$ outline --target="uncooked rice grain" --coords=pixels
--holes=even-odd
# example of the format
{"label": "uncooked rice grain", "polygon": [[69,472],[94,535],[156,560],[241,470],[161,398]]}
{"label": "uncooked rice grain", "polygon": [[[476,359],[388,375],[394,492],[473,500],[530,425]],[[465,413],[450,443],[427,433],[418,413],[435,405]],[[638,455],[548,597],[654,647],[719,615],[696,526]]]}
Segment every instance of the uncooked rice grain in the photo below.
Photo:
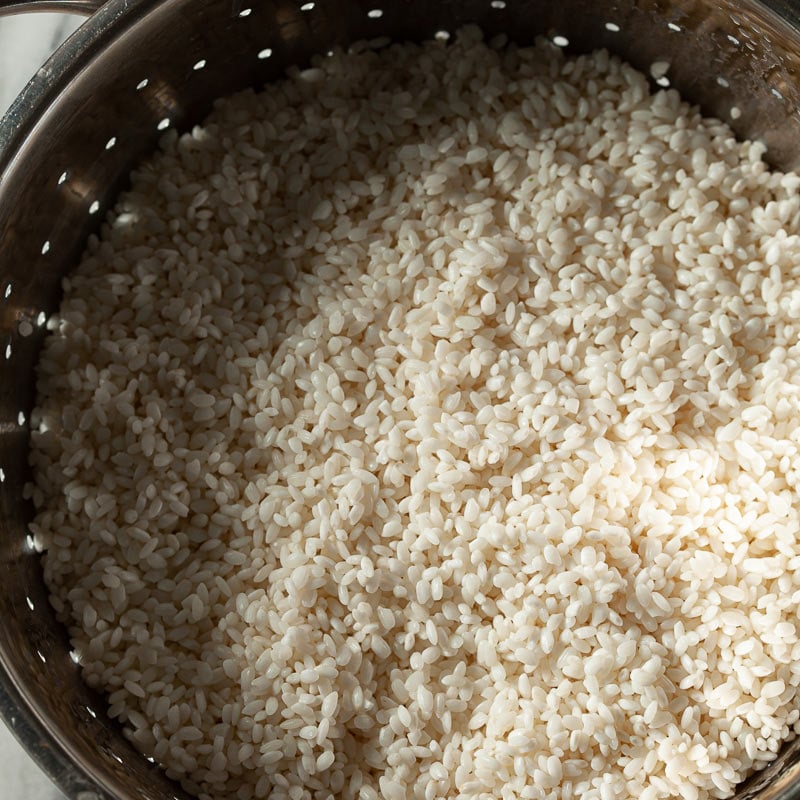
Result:
{"label": "uncooked rice grain", "polygon": [[332,53],[263,90],[220,100],[208,120],[188,133],[166,132],[159,154],[143,165],[72,275],[42,355],[32,437],[34,536],[44,549],[45,577],[89,685],[101,690],[133,743],[203,800],[613,799],[726,798],[751,770],[764,767],[798,728],[800,568],[800,237],[800,177],[768,170],[758,142],[739,142],[723,122],[705,118],[672,90],[651,92],[646,77],[604,51],[569,58],[547,42],[521,49],[466,28],[450,41]]}

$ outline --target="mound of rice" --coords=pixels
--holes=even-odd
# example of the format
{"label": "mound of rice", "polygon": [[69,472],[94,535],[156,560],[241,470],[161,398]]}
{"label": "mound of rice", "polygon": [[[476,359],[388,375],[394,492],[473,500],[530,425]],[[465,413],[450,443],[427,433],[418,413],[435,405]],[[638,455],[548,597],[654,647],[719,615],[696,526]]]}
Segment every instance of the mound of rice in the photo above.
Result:
{"label": "mound of rice", "polygon": [[609,800],[726,797],[749,771],[766,765],[798,726],[800,567],[800,258],[798,176],[768,171],[760,144],[737,142],[726,124],[703,117],[671,90],[651,93],[646,78],[605,51],[569,59],[549,43],[519,49],[466,29],[453,42],[336,52],[263,91],[222,99],[204,124],[183,135],[167,134],[160,152],[142,168],[71,278],[42,357],[32,445],[34,524],[53,604],[69,630],[87,683],[102,690],[134,743],[201,799],[434,800]]}

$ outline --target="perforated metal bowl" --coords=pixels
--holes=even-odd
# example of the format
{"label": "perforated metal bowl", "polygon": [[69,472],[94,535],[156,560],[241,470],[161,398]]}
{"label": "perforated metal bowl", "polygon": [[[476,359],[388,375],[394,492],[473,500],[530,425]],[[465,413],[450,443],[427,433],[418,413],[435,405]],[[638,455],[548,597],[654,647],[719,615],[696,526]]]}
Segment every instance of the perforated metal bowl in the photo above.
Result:
{"label": "perforated metal bowl", "polygon": [[[740,134],[765,139],[772,162],[785,168],[800,165],[800,2],[709,0],[315,0],[111,0],[98,9],[94,0],[34,0],[16,4],[16,10],[70,10],[94,14],[39,72],[0,124],[0,712],[52,779],[74,800],[170,800],[186,796],[133,749],[106,715],[104,702],[85,687],[69,655],[67,637],[49,609],[37,555],[25,527],[31,511],[22,498],[28,442],[26,423],[33,399],[33,373],[47,316],[57,305],[60,279],[77,261],[86,239],[123,185],[133,163],[153,149],[161,131],[170,126],[184,128],[208,112],[213,98],[275,78],[290,64],[306,62],[312,54],[362,38],[422,39],[452,31],[469,21],[525,44],[541,33],[576,51],[607,47],[644,70],[654,61],[670,61],[669,81],[708,113],[729,120],[734,106],[742,112],[733,125]],[[800,800],[800,740],[785,747],[776,763],[741,787],[738,797],[768,800]]]}

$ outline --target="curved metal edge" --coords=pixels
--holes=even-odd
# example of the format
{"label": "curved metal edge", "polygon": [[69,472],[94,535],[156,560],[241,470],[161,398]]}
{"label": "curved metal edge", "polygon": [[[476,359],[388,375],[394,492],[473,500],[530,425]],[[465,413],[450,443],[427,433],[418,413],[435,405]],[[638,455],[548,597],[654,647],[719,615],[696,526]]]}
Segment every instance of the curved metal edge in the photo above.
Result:
{"label": "curved metal edge", "polygon": [[770,15],[776,18],[781,24],[800,32],[800,0],[750,0],[753,6],[762,8]]}
{"label": "curved metal edge", "polygon": [[800,29],[800,0],[757,0],[761,5],[765,6],[784,20],[784,22],[796,29]]}
{"label": "curved metal edge", "polygon": [[65,796],[77,800],[113,800],[110,796],[99,790],[89,777],[80,772],[68,755],[61,749],[56,738],[30,714],[25,712],[26,704],[11,686],[9,681],[0,681],[0,719],[4,720],[13,735],[39,767]]}
{"label": "curved metal edge", "polygon": [[106,0],[0,0],[0,16],[8,14],[43,12],[72,13],[86,15],[91,15],[101,8]]}
{"label": "curved metal edge", "polygon": [[158,4],[155,0],[53,0],[0,0],[0,14],[24,10],[90,13],[90,9],[95,11],[80,28],[61,45],[23,89],[0,120],[0,181],[11,161],[65,86],[81,71],[82,67],[118,30],[123,19],[123,27],[127,27],[149,8]]}

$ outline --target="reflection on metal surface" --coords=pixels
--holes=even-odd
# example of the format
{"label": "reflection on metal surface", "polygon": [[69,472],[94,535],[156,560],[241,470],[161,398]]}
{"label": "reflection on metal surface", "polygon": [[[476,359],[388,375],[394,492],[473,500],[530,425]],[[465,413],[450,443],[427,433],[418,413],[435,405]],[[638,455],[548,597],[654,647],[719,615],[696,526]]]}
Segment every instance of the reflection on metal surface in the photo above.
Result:
{"label": "reflection on metal surface", "polygon": [[5,14],[31,12],[43,12],[74,13],[88,15],[95,13],[103,4],[104,0],[0,0],[0,14]]}

